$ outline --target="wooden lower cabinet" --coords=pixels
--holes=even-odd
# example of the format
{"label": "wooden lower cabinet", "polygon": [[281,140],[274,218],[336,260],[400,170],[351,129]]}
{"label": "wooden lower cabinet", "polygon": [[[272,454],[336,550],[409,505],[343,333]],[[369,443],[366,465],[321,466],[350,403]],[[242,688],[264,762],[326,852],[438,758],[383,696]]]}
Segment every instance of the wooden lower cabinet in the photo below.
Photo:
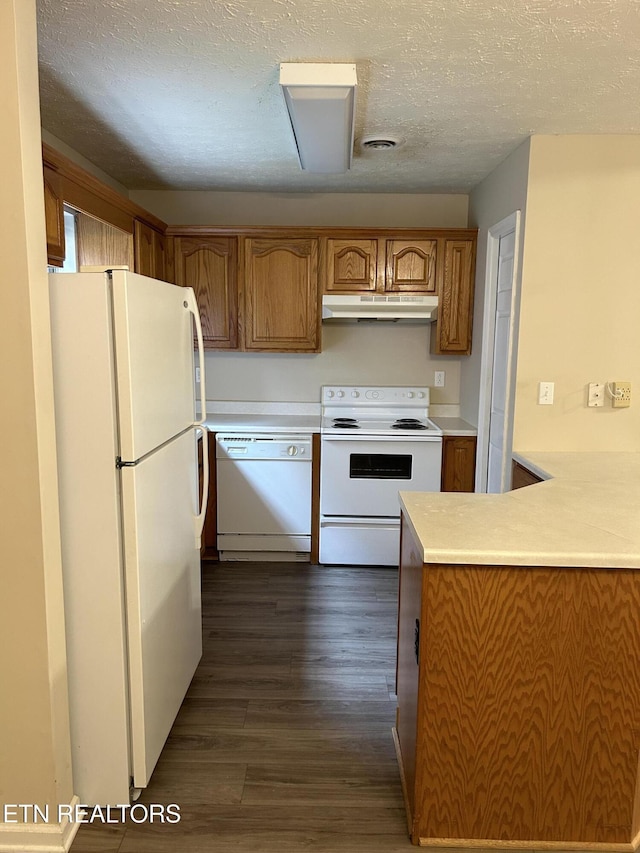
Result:
{"label": "wooden lower cabinet", "polygon": [[517,489],[542,482],[542,478],[535,474],[515,460],[512,460],[512,477],[511,490]]}
{"label": "wooden lower cabinet", "polygon": [[475,492],[475,473],[477,440],[475,436],[443,436],[443,445],[441,491],[446,492]]}
{"label": "wooden lower cabinet", "polygon": [[[207,432],[209,464],[209,481],[208,500],[201,545],[201,560],[217,560],[219,556],[217,548],[217,502],[216,495],[217,491],[216,476],[216,435],[212,432]],[[202,494],[203,482],[203,458],[201,445],[199,441],[199,472],[200,494]]]}
{"label": "wooden lower cabinet", "polygon": [[518,847],[530,850],[632,850],[638,847],[640,812],[639,760],[640,736],[640,570],[605,568],[423,564],[424,550],[403,515],[399,591],[396,740],[411,840],[418,845],[491,848]]}

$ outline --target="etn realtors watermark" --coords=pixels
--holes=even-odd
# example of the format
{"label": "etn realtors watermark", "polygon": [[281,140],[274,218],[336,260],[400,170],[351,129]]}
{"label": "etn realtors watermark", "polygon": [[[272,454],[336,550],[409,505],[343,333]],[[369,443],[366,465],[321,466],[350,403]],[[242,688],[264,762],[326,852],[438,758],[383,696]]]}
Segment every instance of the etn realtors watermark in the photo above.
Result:
{"label": "etn realtors watermark", "polygon": [[82,824],[93,823],[113,824],[124,822],[128,819],[137,824],[146,823],[162,823],[173,824],[181,821],[180,806],[176,804],[151,804],[136,803],[132,804],[119,804],[115,806],[91,806],[83,804],[60,804],[55,806],[32,804],[4,804],[0,813],[1,823],[61,823],[65,821]]}

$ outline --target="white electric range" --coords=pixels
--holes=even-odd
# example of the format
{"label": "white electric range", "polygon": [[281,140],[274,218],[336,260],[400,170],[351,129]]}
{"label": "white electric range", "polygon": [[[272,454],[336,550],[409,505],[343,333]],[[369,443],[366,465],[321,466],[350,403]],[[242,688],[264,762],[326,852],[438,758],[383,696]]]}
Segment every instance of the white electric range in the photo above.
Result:
{"label": "white electric range", "polygon": [[400,519],[398,491],[441,491],[442,431],[429,418],[429,387],[322,386],[320,490],[320,563],[331,565],[398,565]]}

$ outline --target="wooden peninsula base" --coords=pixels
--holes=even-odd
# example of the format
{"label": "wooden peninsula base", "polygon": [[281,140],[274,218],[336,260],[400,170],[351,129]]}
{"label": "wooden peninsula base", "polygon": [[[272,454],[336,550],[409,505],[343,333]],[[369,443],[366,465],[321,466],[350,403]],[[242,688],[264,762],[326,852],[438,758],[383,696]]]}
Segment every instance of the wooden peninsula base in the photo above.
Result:
{"label": "wooden peninsula base", "polygon": [[412,842],[424,846],[627,851],[637,850],[640,840],[639,757],[640,739],[640,571],[620,569],[423,564],[423,552],[408,521],[403,516],[400,579],[396,741]]}

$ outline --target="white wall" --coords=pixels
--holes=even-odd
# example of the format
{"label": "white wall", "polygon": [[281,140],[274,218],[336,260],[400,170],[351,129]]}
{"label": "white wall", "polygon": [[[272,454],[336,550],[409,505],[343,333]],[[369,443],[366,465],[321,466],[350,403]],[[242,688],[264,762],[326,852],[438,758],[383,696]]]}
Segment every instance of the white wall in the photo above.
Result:
{"label": "white wall", "polygon": [[292,226],[296,225],[384,227],[467,227],[468,196],[447,194],[305,193],[271,193],[192,191],[132,191],[128,194],[132,200],[168,223],[178,225]]}
{"label": "white wall", "polygon": [[[638,342],[640,246],[640,136],[535,136],[531,142],[516,399],[514,446],[520,450],[640,450],[640,346]],[[586,407],[586,387],[589,382],[618,379],[632,381],[632,408],[614,410],[608,401],[603,409]],[[555,405],[541,406],[537,404],[538,381],[555,381]]]}
{"label": "white wall", "polygon": [[432,389],[431,400],[433,405],[457,405],[459,400],[460,358],[430,357],[429,346],[430,325],[376,324],[349,324],[323,325],[323,352],[314,355],[298,354],[211,353],[206,356],[207,399],[213,400],[319,402],[321,384],[412,384],[433,386],[435,369],[447,371],[445,388]]}
{"label": "white wall", "polygon": [[[0,148],[2,188],[0,195],[0,255],[2,262],[0,293],[0,397],[2,408],[2,446],[6,449],[2,462],[0,565],[0,803],[68,804],[72,794],[56,456],[45,228],[38,91],[35,0],[8,0],[0,4],[0,110],[3,120]],[[22,829],[8,822],[0,825],[0,847],[5,850],[25,850],[27,836],[33,841],[39,827],[31,825]],[[61,843],[61,829],[49,824],[49,844]]]}

